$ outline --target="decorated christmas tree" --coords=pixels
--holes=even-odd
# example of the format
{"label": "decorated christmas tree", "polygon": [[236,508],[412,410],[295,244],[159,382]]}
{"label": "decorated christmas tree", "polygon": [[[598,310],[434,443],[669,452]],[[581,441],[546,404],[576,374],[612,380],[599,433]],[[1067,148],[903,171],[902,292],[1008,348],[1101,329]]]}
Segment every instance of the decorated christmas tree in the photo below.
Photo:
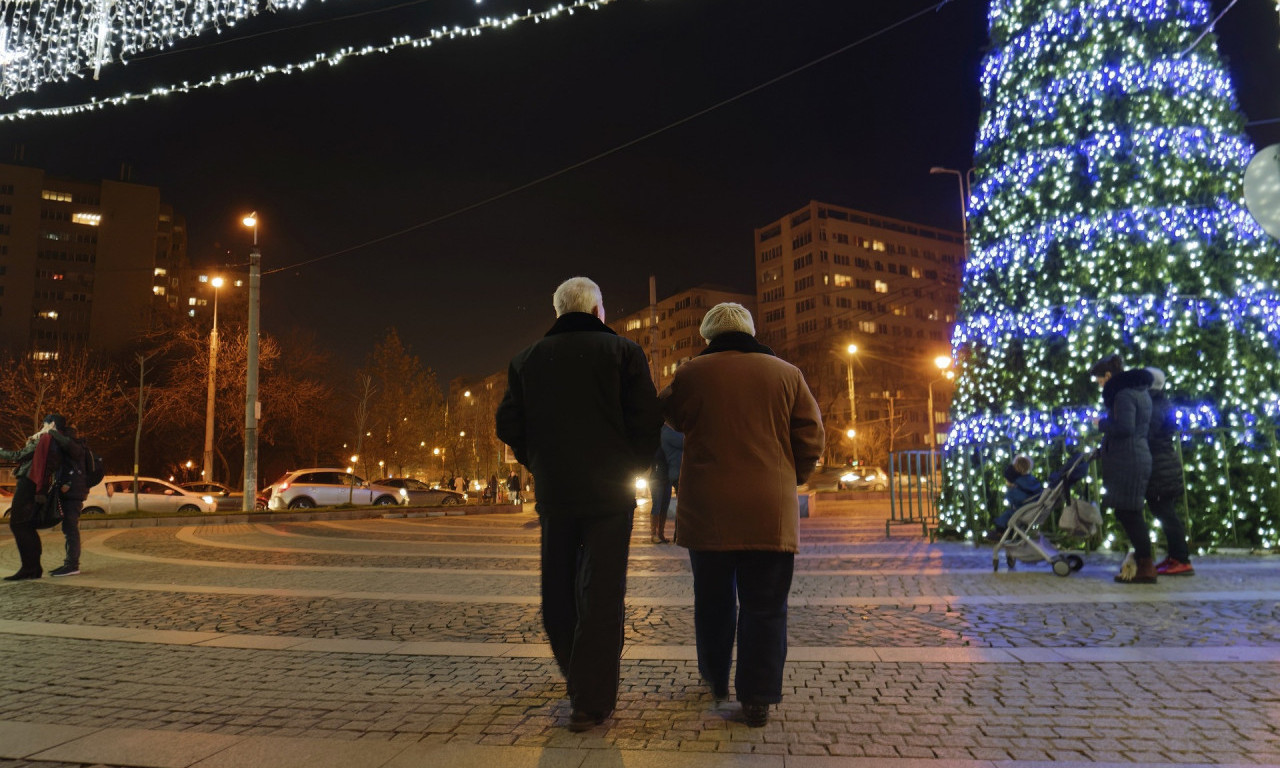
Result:
{"label": "decorated christmas tree", "polygon": [[1230,78],[1218,52],[1208,0],[991,0],[991,48],[980,73],[983,109],[975,151],[976,176],[969,207],[971,246],[953,345],[960,372],[948,442],[941,527],[970,536],[989,525],[988,514],[1003,488],[999,472],[1016,452],[1037,457],[1042,478],[1068,451],[1097,444],[1092,422],[1102,398],[1087,369],[1110,352],[1121,352],[1128,367],[1156,366],[1168,374],[1167,392],[1178,408],[1192,539],[1201,545],[1275,547],[1280,539],[1277,426],[1280,385],[1280,299],[1277,248],[1244,208],[1242,177],[1254,150],[1244,134]]}

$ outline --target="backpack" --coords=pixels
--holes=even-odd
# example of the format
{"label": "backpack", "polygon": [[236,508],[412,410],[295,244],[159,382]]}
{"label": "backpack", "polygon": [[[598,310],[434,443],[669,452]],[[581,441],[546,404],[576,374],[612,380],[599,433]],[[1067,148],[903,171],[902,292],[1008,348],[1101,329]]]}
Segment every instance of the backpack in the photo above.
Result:
{"label": "backpack", "polygon": [[90,489],[101,483],[105,475],[104,463],[101,457],[93,453],[87,444],[82,441],[82,446],[84,449],[84,467],[86,486]]}

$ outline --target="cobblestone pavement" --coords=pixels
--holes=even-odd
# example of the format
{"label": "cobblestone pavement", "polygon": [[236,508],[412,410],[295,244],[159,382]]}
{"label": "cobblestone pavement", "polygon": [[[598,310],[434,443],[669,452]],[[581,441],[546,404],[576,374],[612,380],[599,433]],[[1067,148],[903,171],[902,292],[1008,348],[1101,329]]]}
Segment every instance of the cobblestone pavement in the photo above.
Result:
{"label": "cobblestone pavement", "polygon": [[[742,725],[737,704],[711,701],[693,662],[691,580],[683,549],[633,538],[621,706],[605,725],[580,736],[566,732],[567,701],[539,624],[536,517],[517,512],[496,515],[86,530],[83,575],[0,586],[0,652],[14,662],[0,666],[0,766],[365,766],[451,765],[606,766],[729,765],[812,768],[852,765],[1034,765],[1041,762],[1140,765],[1280,765],[1280,559],[1221,555],[1197,559],[1198,575],[1141,587],[1113,584],[1117,555],[1089,552],[1084,571],[1063,579],[1034,564],[992,573],[990,550],[957,543],[929,544],[900,531],[885,539],[883,512],[805,519],[793,590],[784,701],[763,730]],[[12,540],[0,537],[0,569],[17,569]],[[62,538],[45,536],[46,567],[56,564]]]}

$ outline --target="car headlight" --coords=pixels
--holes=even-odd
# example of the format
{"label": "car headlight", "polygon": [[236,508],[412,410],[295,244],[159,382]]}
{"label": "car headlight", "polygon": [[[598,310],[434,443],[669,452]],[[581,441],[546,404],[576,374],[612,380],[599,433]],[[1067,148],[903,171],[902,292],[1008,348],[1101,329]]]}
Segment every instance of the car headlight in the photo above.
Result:
{"label": "car headlight", "polygon": [[855,481],[859,479],[857,475],[849,473],[844,475],[839,479],[843,482],[851,482]]}
{"label": "car headlight", "polygon": [[408,498],[408,493],[407,489],[403,488],[399,488],[399,495],[403,498]]}
{"label": "car headlight", "polygon": [[213,504],[214,500],[212,496],[206,495],[200,498],[208,504]]}
{"label": "car headlight", "polygon": [[636,478],[635,482],[635,486],[637,490],[643,490],[647,488],[647,480],[643,478]]}

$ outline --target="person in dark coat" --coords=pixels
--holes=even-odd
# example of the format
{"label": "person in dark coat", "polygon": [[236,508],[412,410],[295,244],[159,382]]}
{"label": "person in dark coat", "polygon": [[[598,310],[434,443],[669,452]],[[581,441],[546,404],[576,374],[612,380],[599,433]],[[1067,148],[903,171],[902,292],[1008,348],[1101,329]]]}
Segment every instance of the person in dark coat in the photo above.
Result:
{"label": "person in dark coat", "polygon": [[1153,584],[1157,581],[1149,530],[1143,511],[1147,487],[1152,471],[1152,459],[1148,443],[1152,406],[1148,390],[1154,379],[1146,369],[1125,370],[1121,356],[1113,354],[1095,364],[1088,372],[1101,384],[1105,413],[1096,424],[1103,435],[1099,458],[1104,489],[1102,500],[1104,505],[1113,508],[1132,545],[1137,566],[1136,573],[1130,578],[1123,572],[1114,578],[1119,583]]}
{"label": "person in dark coat", "polygon": [[639,345],[614,333],[606,324],[600,288],[588,278],[574,277],[559,285],[553,299],[557,320],[545,337],[514,357],[508,368],[508,386],[496,414],[496,434],[537,479],[536,509],[541,527],[542,612],[552,653],[566,680],[572,711],[569,730],[583,732],[608,718],[616,707],[623,639],[627,560],[635,506],[635,479],[646,474],[658,445],[662,418],[646,357]]}
{"label": "person in dark coat", "polygon": [[651,527],[651,544],[668,543],[665,533],[666,522],[669,511],[673,486],[678,490],[679,477],[683,451],[684,435],[663,423],[660,438],[660,445],[655,455],[651,480],[652,484]]}
{"label": "person in dark coat", "polygon": [[46,417],[38,431],[29,437],[22,448],[17,450],[0,450],[0,460],[15,462],[19,465],[14,473],[17,482],[10,509],[9,524],[20,559],[20,569],[13,574],[3,578],[7,581],[37,579],[43,577],[42,556],[42,544],[36,525],[37,505],[45,503],[46,494],[51,492],[50,484],[52,477],[60,467],[61,456],[50,433],[66,425],[63,417],[53,414]]}
{"label": "person in dark coat", "polygon": [[1176,510],[1177,501],[1184,495],[1183,465],[1173,441],[1177,430],[1174,410],[1164,391],[1166,377],[1163,371],[1155,368],[1146,368],[1154,379],[1149,391],[1152,402],[1152,412],[1147,440],[1152,458],[1152,473],[1146,489],[1146,501],[1154,517],[1159,520],[1167,542],[1168,556],[1155,567],[1158,575],[1179,576],[1195,575],[1191,564],[1185,527]]}

